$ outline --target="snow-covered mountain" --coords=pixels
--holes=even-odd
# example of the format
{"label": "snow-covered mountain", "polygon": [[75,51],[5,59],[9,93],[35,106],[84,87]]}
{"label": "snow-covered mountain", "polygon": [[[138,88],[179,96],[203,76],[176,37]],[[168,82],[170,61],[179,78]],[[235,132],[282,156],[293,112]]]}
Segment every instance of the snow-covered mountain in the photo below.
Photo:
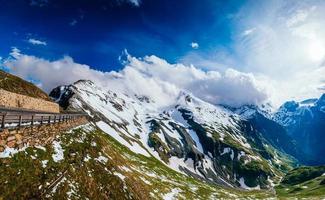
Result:
{"label": "snow-covered mountain", "polygon": [[283,104],[278,111],[274,114],[274,120],[280,124],[285,127],[289,135],[297,141],[298,148],[302,150],[304,154],[298,158],[302,161],[307,164],[311,164],[315,165],[320,164],[324,164],[325,160],[324,156],[325,148],[323,142],[325,138],[324,132],[325,128],[325,93],[318,99],[310,99],[300,102],[290,101]]}
{"label": "snow-covered mountain", "polygon": [[[258,117],[247,118],[235,111],[208,103],[186,92],[180,92],[176,98],[173,104],[162,106],[149,97],[130,93],[126,94],[119,91],[115,91],[111,88],[102,88],[89,81],[79,81],[71,85],[57,87],[49,94],[64,108],[68,110],[81,110],[89,114],[98,127],[132,151],[147,157],[153,156],[171,168],[175,170],[209,182],[232,187],[240,187],[248,189],[257,188],[267,188],[271,186],[273,181],[279,180],[283,170],[288,170],[294,163],[293,159],[285,153],[292,153],[286,145],[291,145],[291,139],[286,140],[284,145],[277,137],[287,133],[282,130],[282,126],[272,127],[274,126],[261,127],[268,123],[276,123],[263,115],[255,115]],[[276,137],[270,136],[274,131],[278,133]]]}

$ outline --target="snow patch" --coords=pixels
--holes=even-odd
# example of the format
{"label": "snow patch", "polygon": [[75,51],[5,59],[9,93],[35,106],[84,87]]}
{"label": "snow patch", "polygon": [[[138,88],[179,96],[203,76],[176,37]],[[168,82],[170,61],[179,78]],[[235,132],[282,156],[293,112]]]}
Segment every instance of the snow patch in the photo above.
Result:
{"label": "snow patch", "polygon": [[136,142],[132,142],[131,144],[128,142],[122,137],[117,132],[117,131],[110,126],[104,122],[102,121],[100,121],[96,123],[96,124],[100,129],[111,136],[116,140],[122,144],[127,147],[132,151],[136,153],[141,154],[145,156],[150,157],[150,154],[143,148],[137,143]]}
{"label": "snow patch", "polygon": [[49,160],[44,160],[42,161],[41,161],[43,169],[44,168],[48,167],[47,166],[47,164]]}
{"label": "snow patch", "polygon": [[28,147],[26,146],[20,149],[18,149],[6,147],[3,152],[0,153],[0,158],[8,158],[12,157],[17,153],[23,151]]}
{"label": "snow patch", "polygon": [[106,164],[108,160],[108,158],[101,155],[101,157],[100,155],[97,159],[96,157],[95,160],[104,164]]}
{"label": "snow patch", "polygon": [[122,180],[124,180],[126,177],[120,173],[116,172],[112,173],[117,176]]}
{"label": "snow patch", "polygon": [[177,196],[180,191],[180,189],[176,188],[172,189],[169,193],[164,194],[163,199],[166,200],[176,200],[177,198]]}
{"label": "snow patch", "polygon": [[56,162],[60,161],[64,159],[64,151],[62,147],[60,142],[59,141],[55,141],[53,142],[54,154],[52,154],[53,161]]}

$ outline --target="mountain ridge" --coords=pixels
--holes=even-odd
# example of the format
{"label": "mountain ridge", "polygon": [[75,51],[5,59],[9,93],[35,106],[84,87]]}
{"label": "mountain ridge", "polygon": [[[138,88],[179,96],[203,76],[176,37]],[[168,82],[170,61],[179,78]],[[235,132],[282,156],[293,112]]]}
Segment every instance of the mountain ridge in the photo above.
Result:
{"label": "mountain ridge", "polygon": [[273,119],[284,127],[287,131],[290,136],[296,140],[299,147],[303,151],[304,155],[299,158],[304,164],[317,165],[324,164],[325,160],[323,154],[325,151],[324,144],[323,146],[324,137],[323,130],[325,130],[325,93],[320,98],[299,102],[291,101],[285,102],[275,114]]}
{"label": "mountain ridge", "polygon": [[182,173],[186,173],[209,182],[248,189],[259,188],[270,188],[272,182],[278,180],[283,172],[289,170],[295,165],[295,161],[280,148],[274,147],[272,143],[256,125],[220,106],[216,106],[203,101],[186,92],[181,92],[172,106],[162,108],[149,98],[138,95],[132,96],[109,90],[104,90],[89,81],[80,81],[68,86],[59,86],[51,92],[51,97],[57,97],[56,101],[65,105],[67,109],[81,109],[93,117],[99,127],[106,132],[113,134],[114,138],[126,145],[133,151],[142,153],[147,152],[166,164],[173,169]]}

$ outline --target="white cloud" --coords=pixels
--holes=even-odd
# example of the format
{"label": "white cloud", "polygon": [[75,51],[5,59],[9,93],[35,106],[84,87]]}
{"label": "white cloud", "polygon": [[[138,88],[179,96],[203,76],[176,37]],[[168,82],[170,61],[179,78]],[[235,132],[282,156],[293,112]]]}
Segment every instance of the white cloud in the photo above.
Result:
{"label": "white cloud", "polygon": [[192,92],[195,95],[211,103],[218,104],[226,104],[236,106],[244,104],[259,104],[268,99],[268,92],[269,88],[262,77],[256,77],[252,74],[243,73],[232,69],[227,69],[224,74],[217,71],[203,71],[193,66],[186,66],[182,64],[168,64],[166,61],[155,56],[147,56],[140,60],[136,58],[130,58],[130,63],[126,66],[136,69],[144,74],[148,77],[153,77],[162,81],[173,84],[179,88]]}
{"label": "white cloud", "polygon": [[30,43],[34,45],[42,45],[46,46],[48,44],[44,41],[39,40],[37,39],[31,38],[27,41]]}
{"label": "white cloud", "polygon": [[255,30],[255,28],[250,28],[252,29],[247,29],[244,31],[243,31],[242,35],[245,36],[252,34]]}
{"label": "white cloud", "polygon": [[14,47],[13,46],[11,53],[10,51],[10,56],[12,56],[12,57],[17,59],[18,58],[20,57],[21,53],[19,52],[21,52],[18,48]]}
{"label": "white cloud", "polygon": [[195,42],[191,42],[193,43],[190,43],[190,46],[194,49],[198,49],[199,48],[199,44]]}
{"label": "white cloud", "polygon": [[298,10],[286,21],[286,25],[289,27],[295,26],[296,25],[300,23],[305,21],[309,14],[308,10]]}
{"label": "white cloud", "polygon": [[5,61],[4,64],[11,72],[26,79],[31,78],[34,80],[39,81],[41,86],[47,91],[59,85],[72,83],[80,79],[86,79],[91,80],[102,86],[110,89],[143,95],[147,95],[164,106],[173,102],[178,95],[180,91],[185,90],[206,101],[216,104],[225,104],[233,106],[238,106],[244,104],[260,104],[267,100],[269,96],[268,92],[270,88],[267,81],[262,77],[240,72],[230,68],[223,73],[216,71],[203,71],[193,66],[188,66],[181,64],[171,64],[164,60],[155,56],[146,56],[143,58],[137,58],[127,55],[127,61],[124,68],[118,72],[102,72],[92,69],[87,65],[75,63],[71,57],[67,57],[54,61],[50,61],[32,56],[22,54],[17,49],[13,49],[12,58]]}
{"label": "white cloud", "polygon": [[[312,97],[318,97],[322,93],[317,88],[325,75],[323,68],[321,65],[325,58],[325,22],[323,19],[325,18],[325,2],[316,0],[306,1],[280,1],[266,1],[248,2],[239,12],[234,19],[235,22],[233,48],[233,57],[237,61],[233,65],[242,71],[262,74],[270,78],[278,88],[276,97],[282,102],[291,98],[299,100]],[[253,26],[255,31],[250,31]],[[316,76],[316,72],[321,74]]]}
{"label": "white cloud", "polygon": [[272,86],[271,100],[278,105],[290,99],[301,100],[308,98],[319,97],[323,91],[318,88],[323,88],[325,74],[323,62],[325,64],[325,20],[325,2],[316,0],[289,1],[279,0],[273,0],[271,1],[249,1],[236,13],[230,17],[233,23],[231,39],[232,37],[232,42],[223,46],[218,45],[205,51],[192,51],[180,58],[179,61],[188,64],[192,64],[206,70],[212,70],[225,71],[230,67],[243,72],[262,75],[268,79]]}

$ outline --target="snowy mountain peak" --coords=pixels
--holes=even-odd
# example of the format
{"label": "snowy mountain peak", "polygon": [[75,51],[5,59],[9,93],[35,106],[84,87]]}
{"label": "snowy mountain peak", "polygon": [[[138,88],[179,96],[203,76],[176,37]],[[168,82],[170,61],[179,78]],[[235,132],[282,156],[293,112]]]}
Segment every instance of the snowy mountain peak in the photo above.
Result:
{"label": "snowy mountain peak", "polygon": [[[103,89],[92,82],[83,80],[68,86],[61,86],[54,89],[50,94],[66,109],[81,110],[89,114],[98,127],[134,152],[149,157],[153,156],[174,170],[215,183],[235,187],[245,186],[245,188],[266,187],[270,186],[267,180],[271,177],[275,178],[277,169],[271,163],[281,159],[274,151],[263,154],[259,152],[267,152],[266,146],[272,146],[272,142],[262,136],[263,133],[256,134],[257,128],[241,116],[232,111],[221,106],[213,105],[202,100],[187,92],[181,91],[173,103],[166,107],[162,107],[149,97],[142,95],[129,95],[116,91],[112,92],[109,88]],[[246,176],[253,173],[256,177],[252,179]],[[233,170],[229,170],[227,166],[232,166]],[[246,107],[252,110],[256,107]],[[261,168],[255,168],[256,164]]]}
{"label": "snowy mountain peak", "polygon": [[273,119],[286,128],[288,133],[297,143],[297,147],[301,149],[303,156],[300,156],[303,162],[310,164],[319,164],[324,163],[325,160],[323,156],[324,146],[322,142],[324,137],[323,131],[325,128],[324,124],[325,116],[325,96],[324,94],[318,99],[308,99],[299,103],[293,101],[287,102],[283,105],[280,108],[274,115]]}

